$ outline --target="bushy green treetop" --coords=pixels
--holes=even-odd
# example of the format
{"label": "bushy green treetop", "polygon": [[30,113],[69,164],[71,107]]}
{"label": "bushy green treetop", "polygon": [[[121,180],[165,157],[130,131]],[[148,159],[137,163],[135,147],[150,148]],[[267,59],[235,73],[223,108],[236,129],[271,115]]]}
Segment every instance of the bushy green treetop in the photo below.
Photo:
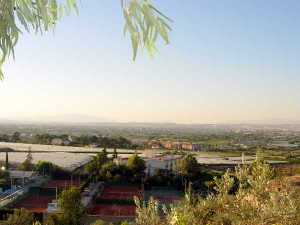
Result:
{"label": "bushy green treetop", "polygon": [[62,220],[64,225],[76,225],[80,224],[80,221],[85,212],[83,206],[81,202],[81,198],[80,191],[76,188],[72,187],[72,188],[63,191],[60,196],[59,199],[59,206],[61,210],[62,214]]}
{"label": "bushy green treetop", "polygon": [[130,157],[129,158],[127,163],[128,169],[132,171],[135,174],[143,173],[146,168],[146,165],[144,160],[136,154],[135,154]]}

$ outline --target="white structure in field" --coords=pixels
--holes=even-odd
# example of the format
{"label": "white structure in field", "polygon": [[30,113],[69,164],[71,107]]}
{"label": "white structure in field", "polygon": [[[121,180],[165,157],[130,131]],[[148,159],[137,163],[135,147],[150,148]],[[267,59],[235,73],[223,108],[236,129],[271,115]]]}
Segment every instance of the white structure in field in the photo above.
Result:
{"label": "white structure in field", "polygon": [[54,200],[50,203],[48,203],[47,212],[48,213],[55,213],[59,211],[59,209],[58,204],[56,200]]}
{"label": "white structure in field", "polygon": [[62,145],[63,144],[63,140],[60,138],[54,138],[53,140],[52,138],[51,144],[54,145]]}

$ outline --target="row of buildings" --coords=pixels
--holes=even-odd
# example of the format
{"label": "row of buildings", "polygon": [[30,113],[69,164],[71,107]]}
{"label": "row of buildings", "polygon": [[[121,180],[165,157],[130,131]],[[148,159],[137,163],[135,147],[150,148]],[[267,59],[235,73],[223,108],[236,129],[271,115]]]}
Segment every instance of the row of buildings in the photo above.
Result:
{"label": "row of buildings", "polygon": [[244,149],[248,147],[249,146],[241,146],[243,145],[228,143],[230,144],[219,144],[199,143],[195,143],[183,141],[166,141],[156,140],[152,140],[147,143],[147,147],[151,149],[160,149],[175,150],[196,151],[206,151],[217,150],[221,151],[232,150]]}
{"label": "row of buildings", "polygon": [[202,149],[204,146],[198,143],[185,142],[177,141],[164,141],[156,140],[152,140],[148,142],[148,147],[152,149],[160,149],[177,150],[178,150],[197,151]]}

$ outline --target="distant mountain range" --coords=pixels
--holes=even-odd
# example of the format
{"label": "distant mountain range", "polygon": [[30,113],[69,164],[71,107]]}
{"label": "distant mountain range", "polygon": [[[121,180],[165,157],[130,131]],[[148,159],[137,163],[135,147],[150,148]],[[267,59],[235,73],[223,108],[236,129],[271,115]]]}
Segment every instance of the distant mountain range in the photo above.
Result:
{"label": "distant mountain range", "polygon": [[29,117],[14,119],[10,119],[0,118],[0,122],[17,123],[55,123],[72,124],[81,123],[79,124],[86,123],[101,123],[114,122],[114,121],[107,118],[86,115],[76,114],[66,114],[62,115],[57,115],[49,116],[37,117],[27,118]]}

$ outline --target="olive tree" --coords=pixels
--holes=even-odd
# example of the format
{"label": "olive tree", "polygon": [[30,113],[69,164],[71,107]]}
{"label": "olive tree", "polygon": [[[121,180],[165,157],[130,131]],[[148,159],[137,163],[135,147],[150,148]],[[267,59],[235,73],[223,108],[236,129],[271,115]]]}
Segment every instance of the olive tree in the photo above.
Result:
{"label": "olive tree", "polygon": [[[0,79],[4,78],[3,77],[2,65],[10,55],[15,56],[15,47],[21,35],[24,31],[29,32],[40,33],[42,34],[54,28],[57,23],[63,16],[72,12],[79,12],[77,0],[0,0]],[[151,55],[155,50],[155,44],[157,41],[158,37],[161,37],[165,43],[169,43],[169,33],[171,28],[168,24],[172,21],[157,9],[151,2],[150,0],[121,0],[121,9],[123,13],[125,22],[124,29],[124,34],[129,34],[133,51],[133,59],[136,59],[138,48],[145,48]]]}
{"label": "olive tree", "polygon": [[[158,210],[157,201],[151,200],[151,204],[142,203],[136,199],[137,209],[137,216],[135,222],[136,225],[160,224],[171,225],[276,225],[296,225],[300,224],[300,191],[287,181],[289,179],[279,179],[273,176],[274,172],[268,163],[261,160],[257,160],[251,165],[238,166],[234,173],[226,172],[221,178],[215,179],[215,185],[216,193],[208,195],[205,199],[195,194],[186,194],[186,198],[179,203],[166,208],[162,211]],[[238,190],[234,193],[230,192],[234,185],[233,176],[238,180]],[[163,217],[160,216],[164,213]]]}
{"label": "olive tree", "polygon": [[24,209],[16,209],[13,214],[10,215],[7,220],[4,224],[7,225],[32,225],[34,222],[33,214],[28,211]]}

